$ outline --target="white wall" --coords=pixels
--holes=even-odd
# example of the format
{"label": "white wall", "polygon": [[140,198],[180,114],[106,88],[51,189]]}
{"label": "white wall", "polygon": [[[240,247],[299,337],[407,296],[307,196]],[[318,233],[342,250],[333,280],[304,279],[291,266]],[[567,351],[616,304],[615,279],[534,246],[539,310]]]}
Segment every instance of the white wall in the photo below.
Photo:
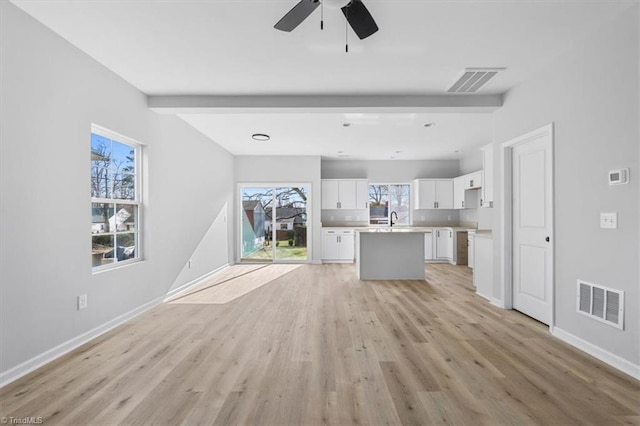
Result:
{"label": "white wall", "polygon": [[[320,221],[321,203],[320,156],[236,156],[235,161],[235,179],[236,185],[234,197],[234,211],[236,227],[235,231],[236,241],[240,238],[239,233],[240,215],[239,208],[240,198],[238,190],[238,184],[247,183],[251,184],[258,183],[276,184],[281,183],[311,183],[310,194],[311,210],[308,214],[308,219],[311,224],[311,240],[307,241],[310,251],[310,260],[316,263],[321,262],[321,225]],[[239,253],[235,253],[236,259],[239,259]]]}
{"label": "white wall", "polygon": [[[164,296],[224,205],[232,203],[233,177],[233,159],[231,155],[176,117],[158,115],[148,110],[144,95],[10,3],[1,3],[1,104],[0,146],[1,154],[1,228],[0,369],[3,381],[18,375],[59,352],[58,345],[65,345],[131,311],[153,303]],[[89,166],[91,122],[144,142],[144,229],[142,238],[145,261],[94,275],[91,266]],[[230,249],[205,260],[206,268],[214,269],[229,262]],[[88,309],[76,310],[77,295],[87,293]],[[226,239],[232,227],[220,228],[220,238]]]}
{"label": "white wall", "polygon": [[[545,67],[534,77],[509,92],[505,98],[503,107],[494,114],[496,181],[496,197],[500,198],[499,162],[500,144],[551,122],[555,124],[555,267],[556,327],[594,347],[604,350],[633,364],[640,365],[640,319],[638,312],[640,298],[638,262],[639,254],[639,131],[639,16],[636,5],[632,11],[594,32],[588,39],[580,41],[564,55]],[[620,331],[576,313],[576,279],[581,279],[624,291],[626,299],[625,331]],[[623,186],[608,186],[606,171],[621,167],[631,167],[631,183]],[[618,211],[619,226],[617,230],[599,229],[599,213]],[[494,224],[495,270],[499,278],[500,231],[497,220]],[[497,199],[494,213],[501,211],[502,200]],[[493,297],[498,297],[500,288],[497,280]]]}

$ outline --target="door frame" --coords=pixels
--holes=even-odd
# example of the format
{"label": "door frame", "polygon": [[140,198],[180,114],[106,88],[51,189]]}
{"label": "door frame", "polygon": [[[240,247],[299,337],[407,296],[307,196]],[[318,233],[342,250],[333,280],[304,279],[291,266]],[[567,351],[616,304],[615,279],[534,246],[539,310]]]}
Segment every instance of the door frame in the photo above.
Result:
{"label": "door frame", "polygon": [[501,240],[502,246],[500,272],[501,291],[500,296],[501,301],[500,306],[506,309],[513,309],[513,288],[514,284],[513,275],[513,195],[512,180],[513,176],[512,159],[512,152],[514,147],[543,137],[548,139],[551,151],[551,166],[549,171],[551,183],[551,242],[550,246],[551,254],[551,274],[552,278],[550,300],[551,311],[549,329],[553,330],[555,323],[555,211],[555,175],[554,170],[555,166],[554,151],[554,122],[500,144],[500,161],[502,212],[500,224],[501,228]]}
{"label": "door frame", "polygon": [[[235,242],[236,248],[236,263],[238,264],[251,262],[242,261],[242,216],[243,212],[241,190],[244,187],[272,188],[283,187],[306,187],[308,192],[307,209],[307,258],[303,261],[298,260],[276,259],[275,252],[271,262],[264,262],[267,264],[279,264],[288,263],[299,264],[312,263],[313,255],[312,251],[313,237],[311,232],[313,216],[312,210],[313,198],[311,194],[313,189],[312,182],[237,182],[234,196],[236,200],[235,205],[237,210],[236,215],[237,218]],[[272,241],[275,241],[276,229],[275,222],[272,231]]]}

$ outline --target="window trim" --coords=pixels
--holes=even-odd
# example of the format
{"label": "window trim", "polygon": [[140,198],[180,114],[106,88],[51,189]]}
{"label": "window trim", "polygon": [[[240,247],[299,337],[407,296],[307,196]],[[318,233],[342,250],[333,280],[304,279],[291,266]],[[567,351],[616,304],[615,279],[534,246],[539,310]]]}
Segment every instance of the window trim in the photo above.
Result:
{"label": "window trim", "polygon": [[[93,204],[98,203],[136,205],[137,209],[135,240],[135,249],[136,255],[134,258],[102,265],[98,266],[91,266],[92,273],[95,274],[142,262],[144,258],[142,239],[144,225],[143,224],[143,217],[142,164],[142,153],[144,144],[134,139],[103,127],[92,123],[91,125],[90,134],[96,134],[117,142],[130,146],[134,149],[135,157],[134,165],[135,169],[134,178],[134,199],[130,200],[114,198],[107,198],[93,197],[90,193],[90,204],[93,209]],[[96,234],[90,233],[90,239]],[[91,158],[91,148],[88,156]],[[117,233],[113,232],[114,237]]]}
{"label": "window trim", "polygon": [[[408,195],[409,199],[408,208],[408,224],[403,224],[397,223],[393,226],[412,226],[413,222],[412,200],[413,192],[413,184],[410,182],[368,182],[368,191],[370,186],[400,186],[398,185],[408,186],[409,190]],[[370,227],[381,227],[385,228],[390,226],[389,223],[385,224],[371,224],[370,209],[371,207],[369,206],[369,214],[368,225]],[[369,198],[369,205],[372,204]],[[392,213],[389,211],[389,215]]]}

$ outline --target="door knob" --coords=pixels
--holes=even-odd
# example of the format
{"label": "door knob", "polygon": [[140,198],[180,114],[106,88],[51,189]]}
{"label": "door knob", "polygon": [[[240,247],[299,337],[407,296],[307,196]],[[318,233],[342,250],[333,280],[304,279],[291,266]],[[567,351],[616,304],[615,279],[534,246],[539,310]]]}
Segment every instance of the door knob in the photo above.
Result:
{"label": "door knob", "polygon": [[548,235],[545,239],[546,242],[549,242],[550,241],[550,237]]}

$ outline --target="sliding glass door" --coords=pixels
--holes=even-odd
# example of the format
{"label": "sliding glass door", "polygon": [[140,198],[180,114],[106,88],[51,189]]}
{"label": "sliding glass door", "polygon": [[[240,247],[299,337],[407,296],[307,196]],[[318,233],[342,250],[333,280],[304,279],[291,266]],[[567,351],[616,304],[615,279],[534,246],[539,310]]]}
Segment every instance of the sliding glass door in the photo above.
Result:
{"label": "sliding glass door", "polygon": [[299,262],[308,260],[307,240],[308,230],[307,225],[308,185],[292,185],[290,186],[240,186],[241,212],[241,261],[254,262]]}

